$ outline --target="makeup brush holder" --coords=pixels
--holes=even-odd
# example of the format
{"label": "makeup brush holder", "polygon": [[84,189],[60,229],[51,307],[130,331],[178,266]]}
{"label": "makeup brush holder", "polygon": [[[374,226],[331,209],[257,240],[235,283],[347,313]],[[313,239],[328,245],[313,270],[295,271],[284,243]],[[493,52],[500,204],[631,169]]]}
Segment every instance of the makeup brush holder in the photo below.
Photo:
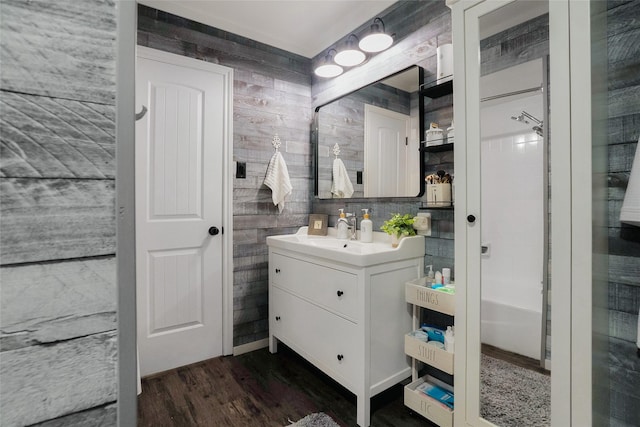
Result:
{"label": "makeup brush holder", "polygon": [[452,200],[451,183],[442,183],[440,184],[426,184],[426,203],[428,207],[450,207],[452,204]]}

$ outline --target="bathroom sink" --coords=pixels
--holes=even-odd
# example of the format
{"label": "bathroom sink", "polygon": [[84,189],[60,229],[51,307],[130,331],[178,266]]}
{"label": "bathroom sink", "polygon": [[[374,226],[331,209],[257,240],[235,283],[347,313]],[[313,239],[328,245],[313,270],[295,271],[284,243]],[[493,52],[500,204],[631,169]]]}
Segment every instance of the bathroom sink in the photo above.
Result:
{"label": "bathroom sink", "polygon": [[413,236],[402,239],[398,247],[394,248],[391,245],[391,239],[386,233],[374,232],[373,243],[364,243],[357,240],[337,239],[335,228],[329,228],[327,236],[316,236],[307,234],[308,227],[301,227],[296,234],[273,236],[267,237],[267,245],[270,247],[290,250],[321,258],[362,267],[424,256],[424,236]]}

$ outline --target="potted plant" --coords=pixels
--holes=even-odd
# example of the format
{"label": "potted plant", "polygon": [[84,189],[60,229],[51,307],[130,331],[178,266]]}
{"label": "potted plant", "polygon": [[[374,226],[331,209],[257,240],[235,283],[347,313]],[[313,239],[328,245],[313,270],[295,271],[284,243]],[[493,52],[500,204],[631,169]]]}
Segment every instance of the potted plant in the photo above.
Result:
{"label": "potted plant", "polygon": [[391,219],[385,221],[380,229],[390,235],[392,240],[392,247],[397,247],[401,238],[408,236],[416,235],[415,229],[413,227],[414,217],[408,214],[402,215],[398,213],[393,215]]}

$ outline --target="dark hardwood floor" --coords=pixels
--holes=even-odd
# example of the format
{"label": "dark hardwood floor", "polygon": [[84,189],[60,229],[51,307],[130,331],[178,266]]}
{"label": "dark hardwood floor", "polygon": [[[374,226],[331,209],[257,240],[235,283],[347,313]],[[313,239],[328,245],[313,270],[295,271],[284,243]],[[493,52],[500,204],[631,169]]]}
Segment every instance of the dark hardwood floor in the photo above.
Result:
{"label": "dark hardwood floor", "polygon": [[[138,426],[285,426],[313,412],[325,412],[342,426],[356,426],[356,397],[285,346],[280,344],[278,353],[273,355],[263,349],[235,357],[229,356],[212,359],[145,378],[142,382],[143,392],[138,398]],[[403,385],[398,385],[372,398],[371,425],[375,427],[397,427],[434,426],[429,422],[403,405]],[[537,361],[489,346],[483,345],[482,353],[546,374],[550,372],[540,368]]]}
{"label": "dark hardwood floor", "polygon": [[[278,353],[273,355],[264,349],[238,356],[219,357],[146,378],[142,382],[143,392],[138,398],[138,426],[285,426],[311,413],[324,411],[342,426],[356,426],[356,397],[280,343]],[[403,385],[398,385],[372,398],[371,425],[377,427],[397,427],[434,426],[429,422],[403,405]]]}
{"label": "dark hardwood floor", "polygon": [[482,344],[481,352],[484,354],[497,359],[501,359],[514,365],[527,369],[532,370],[545,375],[550,375],[550,371],[545,369],[540,366],[540,362],[541,361],[517,354],[486,344]]}

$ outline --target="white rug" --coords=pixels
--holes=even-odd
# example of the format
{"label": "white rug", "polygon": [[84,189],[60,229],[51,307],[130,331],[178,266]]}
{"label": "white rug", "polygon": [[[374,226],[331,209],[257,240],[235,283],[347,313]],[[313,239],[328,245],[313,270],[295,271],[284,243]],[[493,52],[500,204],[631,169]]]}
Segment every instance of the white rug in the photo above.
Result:
{"label": "white rug", "polygon": [[324,413],[314,413],[307,416],[298,421],[285,427],[341,427],[333,419]]}

